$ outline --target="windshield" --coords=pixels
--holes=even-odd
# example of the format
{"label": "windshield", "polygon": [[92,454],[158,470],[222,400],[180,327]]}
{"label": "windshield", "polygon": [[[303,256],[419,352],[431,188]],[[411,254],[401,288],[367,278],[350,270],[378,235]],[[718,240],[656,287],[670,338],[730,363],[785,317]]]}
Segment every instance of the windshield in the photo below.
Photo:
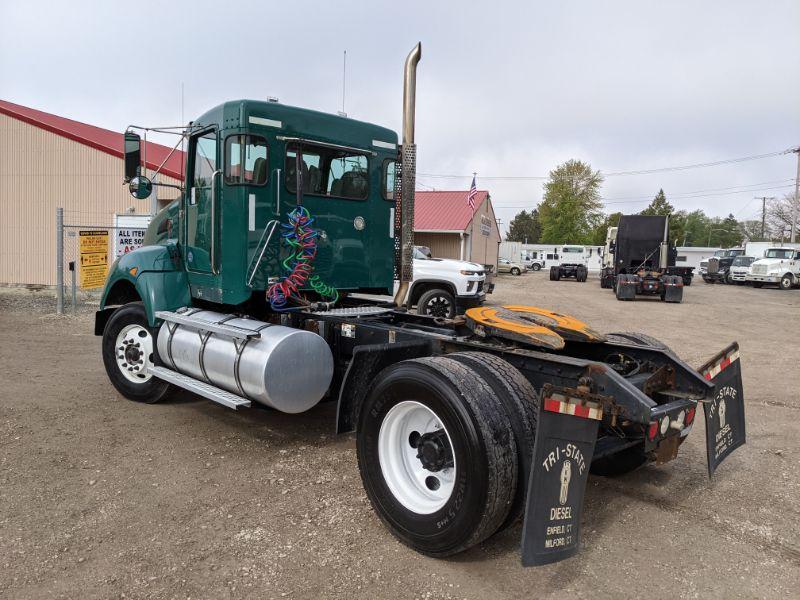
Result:
{"label": "windshield", "polygon": [[784,249],[775,248],[771,249],[768,249],[765,254],[765,258],[782,259],[789,259],[792,257],[793,251],[792,249]]}
{"label": "windshield", "polygon": [[725,251],[723,250],[717,250],[719,251],[715,251],[714,256],[717,257],[723,257],[725,253]]}
{"label": "windshield", "polygon": [[426,254],[419,248],[415,247],[413,251],[413,258],[416,259],[426,259],[428,258]]}
{"label": "windshield", "polygon": [[742,255],[744,254],[744,250],[740,249],[732,249],[730,250],[726,250],[725,252],[725,256],[728,257],[733,257],[737,256]]}
{"label": "windshield", "polygon": [[754,257],[738,256],[732,262],[732,266],[748,266],[754,261]]}

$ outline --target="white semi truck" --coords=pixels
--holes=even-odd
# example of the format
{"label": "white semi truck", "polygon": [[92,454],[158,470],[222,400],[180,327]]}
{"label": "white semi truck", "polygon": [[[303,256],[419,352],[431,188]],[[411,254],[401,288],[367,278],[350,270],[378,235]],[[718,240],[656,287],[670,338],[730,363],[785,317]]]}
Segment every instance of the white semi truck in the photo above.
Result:
{"label": "white semi truck", "polygon": [[745,279],[755,287],[761,287],[765,284],[777,285],[782,289],[786,290],[800,286],[800,249],[782,246],[768,248],[762,258],[753,262]]}

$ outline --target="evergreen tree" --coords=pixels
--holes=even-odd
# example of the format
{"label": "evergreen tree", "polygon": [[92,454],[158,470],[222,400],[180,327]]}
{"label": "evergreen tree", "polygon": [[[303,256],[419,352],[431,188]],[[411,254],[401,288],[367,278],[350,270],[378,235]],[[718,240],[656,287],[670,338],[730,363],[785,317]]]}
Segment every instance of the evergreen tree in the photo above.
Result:
{"label": "evergreen tree", "polygon": [[533,209],[530,213],[524,210],[517,214],[510,222],[506,240],[531,244],[535,244],[539,242],[541,234],[541,226],[539,220],[538,209]]}

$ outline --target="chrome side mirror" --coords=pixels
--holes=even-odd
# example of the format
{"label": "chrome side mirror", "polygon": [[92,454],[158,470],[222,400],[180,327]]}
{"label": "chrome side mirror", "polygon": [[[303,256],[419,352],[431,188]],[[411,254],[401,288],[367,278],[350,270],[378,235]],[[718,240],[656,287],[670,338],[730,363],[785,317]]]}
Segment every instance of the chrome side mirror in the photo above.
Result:
{"label": "chrome side mirror", "polygon": [[152,192],[152,184],[151,180],[144,176],[139,175],[132,178],[129,183],[129,190],[132,196],[141,200],[148,198]]}

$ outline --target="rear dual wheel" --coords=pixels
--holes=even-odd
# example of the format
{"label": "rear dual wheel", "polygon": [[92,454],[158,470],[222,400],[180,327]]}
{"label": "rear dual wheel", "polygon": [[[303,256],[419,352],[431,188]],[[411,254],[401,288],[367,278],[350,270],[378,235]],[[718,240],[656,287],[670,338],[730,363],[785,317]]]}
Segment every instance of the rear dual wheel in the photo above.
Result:
{"label": "rear dual wheel", "polygon": [[519,372],[513,378],[515,383],[504,384],[496,370],[501,367],[516,371],[511,365],[479,353],[466,353],[462,355],[407,360],[388,367],[379,374],[360,411],[357,444],[359,469],[366,492],[376,512],[392,533],[404,543],[422,553],[439,557],[455,554],[479,543],[518,518],[524,504],[524,477],[520,471],[520,462],[530,465],[535,424],[526,409],[520,414],[516,399],[506,392],[518,388],[520,394],[534,394],[517,380],[517,376],[527,383]]}

